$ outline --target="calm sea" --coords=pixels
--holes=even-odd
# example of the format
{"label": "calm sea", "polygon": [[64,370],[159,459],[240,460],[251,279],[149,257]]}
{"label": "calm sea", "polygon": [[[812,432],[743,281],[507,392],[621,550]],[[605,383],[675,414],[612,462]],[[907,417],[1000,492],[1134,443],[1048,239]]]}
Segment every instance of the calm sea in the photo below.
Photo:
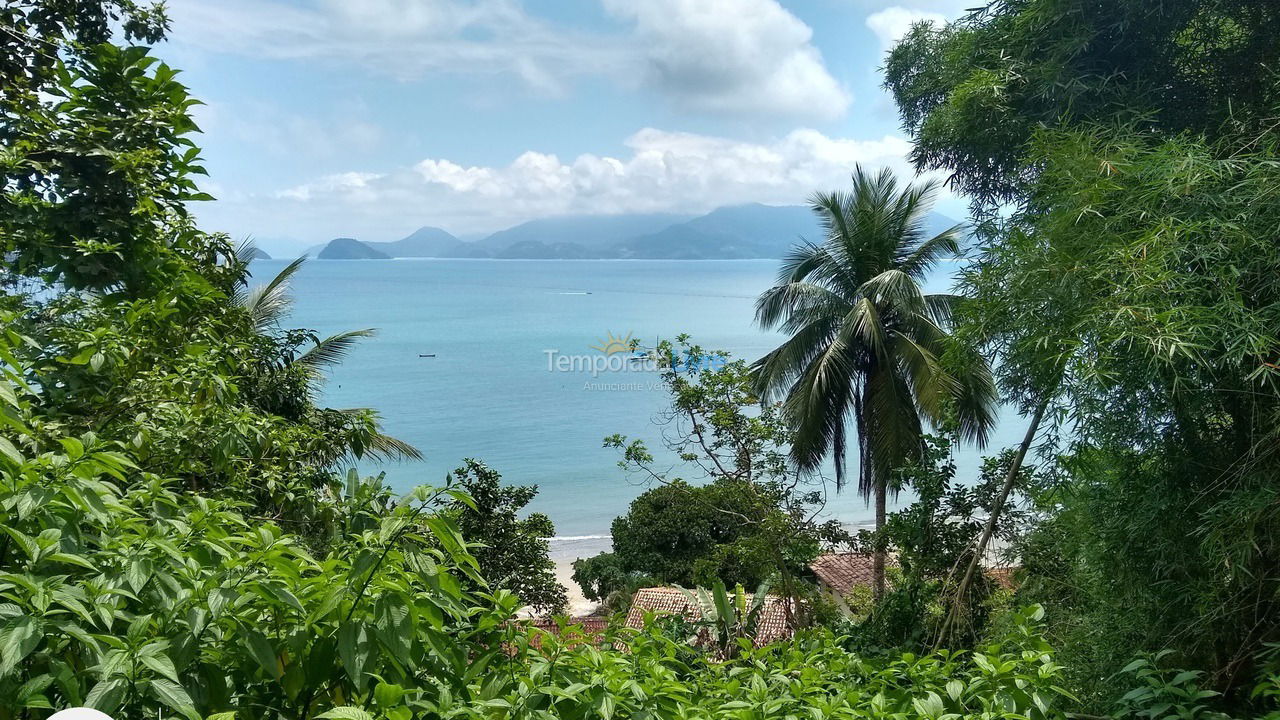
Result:
{"label": "calm sea", "polygon": [[[611,337],[636,337],[645,345],[684,332],[701,345],[754,361],[780,339],[753,326],[755,296],[774,283],[777,261],[722,261],[406,260],[386,261],[311,261],[296,275],[291,325],[328,333],[357,328],[376,328],[379,335],[362,343],[330,376],[323,399],[332,407],[371,407],[382,413],[386,431],[419,447],[427,457],[423,462],[361,467],[370,472],[384,471],[395,489],[438,483],[467,456],[485,461],[511,483],[538,485],[539,492],[530,509],[547,513],[558,527],[557,554],[586,555],[606,545],[610,523],[646,485],[617,468],[617,452],[602,447],[603,437],[618,432],[660,446],[661,429],[653,422],[669,404],[664,391],[649,387],[656,375],[633,372],[557,372],[549,369],[549,354],[600,356],[594,347]],[[868,508],[848,489],[837,497],[832,489],[825,514],[854,525],[870,519]],[[1001,424],[992,447],[1016,444],[1025,425],[1015,415]],[[956,459],[962,477],[980,463],[976,450],[960,449]],[[267,279],[287,263],[278,259],[254,262],[254,276]],[[947,290],[951,280],[945,271],[930,279],[929,290]]]}

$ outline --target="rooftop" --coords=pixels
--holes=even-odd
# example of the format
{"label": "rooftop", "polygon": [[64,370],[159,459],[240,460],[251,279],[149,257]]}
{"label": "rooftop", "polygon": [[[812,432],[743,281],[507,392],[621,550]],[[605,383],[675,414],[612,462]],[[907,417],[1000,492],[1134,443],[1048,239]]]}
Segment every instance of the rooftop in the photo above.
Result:
{"label": "rooftop", "polygon": [[864,553],[827,553],[815,558],[809,566],[820,581],[841,596],[846,596],[859,586],[871,587],[873,583],[873,555]]}
{"label": "rooftop", "polygon": [[[702,620],[701,613],[683,589],[675,587],[651,587],[638,590],[634,595],[626,623],[628,628],[643,629],[645,613],[662,615],[680,615],[692,622]],[[788,619],[786,599],[780,596],[769,595],[766,600],[759,619],[754,644],[758,647],[792,636],[794,629]]]}

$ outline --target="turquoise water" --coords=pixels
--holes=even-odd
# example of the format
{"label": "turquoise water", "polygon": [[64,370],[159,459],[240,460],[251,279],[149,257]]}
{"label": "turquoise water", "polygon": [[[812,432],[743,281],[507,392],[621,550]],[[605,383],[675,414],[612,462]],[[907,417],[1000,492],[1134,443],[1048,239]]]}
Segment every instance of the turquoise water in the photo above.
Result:
{"label": "turquoise water", "polygon": [[[777,261],[429,260],[311,261],[295,276],[292,326],[312,328],[323,334],[358,328],[378,328],[378,337],[364,341],[331,375],[323,394],[332,407],[373,407],[382,414],[386,431],[417,446],[427,456],[423,462],[361,467],[369,472],[385,471],[392,486],[402,490],[417,484],[437,484],[466,457],[482,459],[512,483],[539,485],[540,491],[530,509],[549,514],[565,542],[594,547],[606,544],[610,523],[645,486],[618,469],[616,452],[602,447],[602,438],[615,432],[642,438],[653,448],[660,444],[661,432],[652,422],[669,402],[652,374],[607,371],[594,379],[586,372],[552,372],[546,351],[598,357],[597,345],[609,336],[633,335],[647,345],[685,331],[699,344],[754,361],[780,339],[753,326],[754,297],[774,283]],[[824,513],[850,524],[866,523],[871,513],[851,491],[833,495]],[[1017,443],[1024,425],[1014,416],[999,427],[994,447]],[[978,452],[962,448],[956,458],[961,475],[978,467]],[[285,260],[255,261],[254,275],[267,278],[285,265]],[[929,290],[945,290],[951,282],[942,272],[928,282]]]}

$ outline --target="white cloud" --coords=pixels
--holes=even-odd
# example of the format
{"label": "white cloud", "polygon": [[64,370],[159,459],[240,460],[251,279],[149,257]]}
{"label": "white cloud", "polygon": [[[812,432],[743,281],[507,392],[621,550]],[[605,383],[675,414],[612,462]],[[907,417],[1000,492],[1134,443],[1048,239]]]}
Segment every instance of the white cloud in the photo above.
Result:
{"label": "white cloud", "polygon": [[558,90],[558,78],[576,75],[582,67],[611,68],[619,65],[618,52],[601,40],[554,27],[528,14],[513,0],[315,0],[292,4],[279,0],[175,0],[169,3],[177,43],[206,51],[277,60],[357,63],[370,71],[408,80],[434,72],[464,72],[484,75],[511,74],[538,91]]}
{"label": "white cloud", "polygon": [[633,21],[645,62],[645,81],[650,85],[688,107],[718,111],[764,111],[831,118],[841,116],[851,101],[849,93],[829,74],[817,49],[811,44],[812,30],[773,0],[604,0],[605,7],[615,15]]}
{"label": "white cloud", "polygon": [[940,25],[947,21],[947,16],[941,13],[897,6],[892,6],[871,14],[867,17],[866,24],[875,34],[880,41],[882,49],[887,51],[906,35],[915,23],[925,21]]}
{"label": "white cloud", "polygon": [[918,11],[939,13],[951,19],[958,17],[968,10],[978,8],[989,4],[992,0],[895,0],[854,0],[850,0],[855,4],[872,12],[895,4],[908,6]]}
{"label": "white cloud", "polygon": [[400,79],[414,79],[433,73],[453,73],[470,77],[509,76],[537,95],[565,95],[575,78],[603,77],[622,84],[644,84],[680,107],[720,113],[772,114],[821,118],[839,117],[850,103],[849,93],[830,75],[811,39],[811,29],[773,0],[602,0],[607,10],[628,25],[621,30],[582,32],[529,15],[515,0],[312,0],[298,4],[280,0],[171,0],[175,41],[180,47],[275,60],[351,64]]}
{"label": "white cloud", "polygon": [[280,191],[276,194],[276,198],[307,201],[340,195],[347,202],[361,203],[377,201],[378,195],[371,184],[382,176],[376,173],[354,172],[344,172],[325,176],[313,182]]}
{"label": "white cloud", "polygon": [[326,108],[310,110],[305,113],[292,112],[276,103],[253,100],[242,100],[238,102],[214,101],[197,106],[194,111],[195,119],[205,134],[251,147],[257,152],[270,156],[296,161],[300,157],[310,159],[330,159],[353,153],[368,153],[378,148],[385,140],[383,129],[374,120],[374,113],[358,101],[349,101]]}
{"label": "white cloud", "polygon": [[[625,140],[629,153],[619,158],[585,154],[564,161],[554,155],[527,151],[504,166],[469,166],[444,158],[431,158],[385,173],[351,172],[330,175],[262,197],[242,197],[210,207],[203,215],[206,226],[242,235],[306,237],[306,244],[344,234],[372,240],[394,239],[423,224],[439,225],[455,232],[491,231],[537,217],[567,214],[612,214],[628,212],[704,212],[722,205],[752,202],[779,204],[804,202],[813,191],[843,188],[856,164],[872,167],[890,166],[906,178],[913,174],[904,158],[911,147],[905,139],[890,135],[874,139],[834,138],[812,129],[798,129],[763,144],[726,138],[645,128]],[[219,226],[218,220],[232,220],[234,227]]]}

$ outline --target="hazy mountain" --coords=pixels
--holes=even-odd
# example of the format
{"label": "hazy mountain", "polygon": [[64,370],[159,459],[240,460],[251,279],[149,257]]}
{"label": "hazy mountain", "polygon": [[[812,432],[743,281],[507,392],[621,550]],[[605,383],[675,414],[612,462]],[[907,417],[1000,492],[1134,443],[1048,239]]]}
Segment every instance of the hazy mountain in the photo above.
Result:
{"label": "hazy mountain", "polygon": [[355,239],[345,237],[332,239],[316,256],[320,259],[390,259],[389,255]]}
{"label": "hazy mountain", "polygon": [[[616,246],[617,256],[627,258],[673,259],[715,259],[782,258],[796,245],[803,241],[820,242],[824,236],[816,215],[809,206],[768,206],[759,203],[719,208],[705,215],[663,229],[657,232],[628,239]],[[948,218],[932,213],[927,226],[932,232],[939,232],[955,224]]]}
{"label": "hazy mountain", "polygon": [[695,259],[780,258],[803,237],[810,240],[819,240],[819,226],[810,208],[803,206],[767,206],[759,203],[719,208],[707,214],[682,223],[672,225],[657,232],[631,238],[617,245],[618,256],[634,258],[682,258]]}
{"label": "hazy mountain", "polygon": [[363,242],[367,246],[380,251],[391,257],[454,257],[462,250],[463,242],[443,229],[428,226],[424,226],[402,239],[390,242]]}
{"label": "hazy mountain", "polygon": [[[388,257],[397,258],[482,258],[489,257],[490,253],[476,243],[463,241],[442,229],[425,225],[401,240],[384,242],[374,241],[361,241],[362,245],[377,251]],[[331,243],[309,247],[303,254],[316,259]]]}
{"label": "hazy mountain", "polygon": [[[396,242],[360,242],[350,238],[340,238],[307,251],[310,256],[327,259],[344,258],[401,257],[539,259],[631,258],[640,259],[780,259],[802,240],[819,242],[824,238],[817,218],[809,206],[775,206],[747,204],[719,208],[701,216],[693,217],[670,214],[644,214],[558,217],[530,221],[492,234],[475,242],[465,242],[441,229],[427,226]],[[954,225],[955,221],[937,213],[928,215],[927,230],[934,234]]]}
{"label": "hazy mountain", "polygon": [[452,249],[449,254],[442,255],[439,257],[452,258],[487,258],[492,257],[491,253],[485,248],[480,246],[475,242],[462,241],[459,245]]}
{"label": "hazy mountain", "polygon": [[578,259],[597,258],[601,257],[600,251],[589,249],[578,243],[566,242],[558,242],[548,243],[537,240],[521,240],[496,252],[493,257],[508,259]]}
{"label": "hazy mountain", "polygon": [[499,256],[503,251],[519,243],[535,241],[551,247],[560,242],[583,247],[594,253],[633,237],[656,232],[673,224],[690,220],[690,215],[662,214],[632,214],[605,216],[566,216],[534,220],[494,233],[479,241],[478,245]]}
{"label": "hazy mountain", "polygon": [[255,246],[252,251],[251,259],[272,259],[270,254],[260,248]]}

